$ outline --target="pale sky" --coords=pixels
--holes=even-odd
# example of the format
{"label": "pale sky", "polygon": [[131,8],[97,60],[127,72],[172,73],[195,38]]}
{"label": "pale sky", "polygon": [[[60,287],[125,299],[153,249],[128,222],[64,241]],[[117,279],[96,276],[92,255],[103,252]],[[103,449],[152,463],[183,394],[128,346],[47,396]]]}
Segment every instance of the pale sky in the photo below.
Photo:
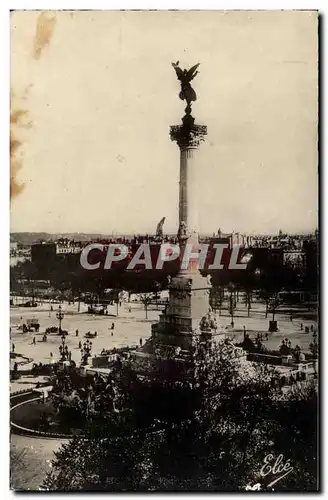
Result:
{"label": "pale sky", "polygon": [[200,225],[202,232],[229,231],[268,233],[282,231],[293,232],[314,230],[317,225],[317,93],[317,13],[304,11],[158,12],[57,12],[51,38],[33,58],[38,12],[15,12],[11,16],[11,86],[13,91],[12,110],[23,108],[28,111],[29,128],[16,127],[14,135],[24,142],[19,151],[22,156],[22,166],[17,179],[26,186],[11,202],[11,231],[131,233],[154,232],[158,221],[165,215],[164,232],[175,232],[178,224],[179,148],[169,137],[169,126],[180,123],[185,104],[178,98],[179,84],[170,62],[179,60],[183,69],[200,62],[199,73],[193,82],[198,98],[192,109],[197,122],[208,126],[208,137],[198,150],[199,175]]}

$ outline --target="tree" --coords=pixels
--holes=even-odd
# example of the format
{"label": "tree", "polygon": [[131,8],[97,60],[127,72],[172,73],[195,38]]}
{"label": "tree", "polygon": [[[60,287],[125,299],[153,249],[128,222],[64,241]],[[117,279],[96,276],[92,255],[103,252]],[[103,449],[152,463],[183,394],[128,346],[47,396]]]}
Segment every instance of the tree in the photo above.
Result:
{"label": "tree", "polygon": [[314,359],[317,359],[318,357],[318,348],[317,335],[315,331],[314,332],[312,336],[312,341],[309,345],[309,349]]}
{"label": "tree", "polygon": [[224,287],[222,286],[213,286],[210,290],[210,300],[211,306],[213,310],[219,310],[219,315],[221,316],[222,307],[224,300]]}
{"label": "tree", "polygon": [[146,319],[148,319],[148,307],[149,305],[152,301],[152,293],[140,293],[138,296],[138,297],[140,301],[144,306],[145,311]]}
{"label": "tree", "polygon": [[[304,489],[316,489],[316,472],[313,466],[316,455],[316,391],[283,394],[271,383],[274,372],[265,365],[252,365],[252,373],[245,369],[233,344],[229,340],[213,345],[195,337],[187,376],[181,377],[180,371],[171,369],[178,364],[173,355],[168,358],[154,357],[149,373],[140,378],[130,364],[115,372],[114,381],[118,411],[100,411],[105,399],[100,397],[98,414],[89,421],[85,438],[75,438],[56,452],[52,469],[42,487],[50,490],[147,491],[242,491],[245,486],[259,481],[268,484],[260,475],[264,457],[269,453],[291,457],[297,479]],[[287,477],[284,481],[276,485],[275,489],[295,489],[295,477]]]}
{"label": "tree", "polygon": [[264,292],[265,306],[266,306],[265,311],[265,318],[267,318],[269,310],[270,296],[271,295],[267,292]]}
{"label": "tree", "polygon": [[245,289],[245,294],[244,298],[245,302],[245,306],[247,307],[248,318],[250,315],[251,306],[252,300],[252,291],[249,289]]}
{"label": "tree", "polygon": [[275,319],[275,314],[277,309],[280,305],[281,303],[279,299],[278,293],[272,294],[269,300],[269,307],[272,314],[272,321],[276,320]]}
{"label": "tree", "polygon": [[[88,439],[75,438],[67,444],[63,445],[59,451],[55,453],[52,469],[41,488],[45,490],[70,491],[81,491],[85,490],[100,491],[143,491],[143,484],[147,482],[152,435],[147,436],[144,431],[136,431],[132,437],[130,433],[125,436],[122,434],[117,437],[105,437],[107,432],[113,433],[113,426],[109,429],[102,421],[101,436],[95,427],[89,430]],[[118,428],[124,424],[117,420],[116,424]]]}
{"label": "tree", "polygon": [[160,295],[161,284],[157,281],[154,281],[152,285],[152,287],[154,290],[156,304],[156,308],[158,304],[158,300]]}
{"label": "tree", "polygon": [[236,293],[235,294],[236,301],[238,304],[239,300],[239,294],[240,288],[241,288],[239,283],[237,282],[235,286]]}
{"label": "tree", "polygon": [[318,491],[318,450],[317,446],[318,434],[318,400],[317,387],[313,381],[307,384],[304,384],[287,393],[280,398],[276,405],[276,410],[273,415],[279,432],[275,433],[271,452],[282,453],[289,458],[294,470],[280,485],[282,491]]}
{"label": "tree", "polygon": [[116,315],[118,318],[119,314],[119,308],[120,304],[123,299],[124,295],[124,291],[120,289],[116,289],[114,292],[116,305]]}

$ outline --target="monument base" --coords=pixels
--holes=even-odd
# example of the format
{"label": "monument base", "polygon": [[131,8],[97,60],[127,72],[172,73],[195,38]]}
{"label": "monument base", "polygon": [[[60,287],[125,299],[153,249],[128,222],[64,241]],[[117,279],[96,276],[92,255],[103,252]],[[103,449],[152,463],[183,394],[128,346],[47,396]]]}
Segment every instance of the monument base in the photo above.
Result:
{"label": "monument base", "polygon": [[156,343],[175,346],[185,350],[190,350],[192,343],[193,332],[198,329],[201,320],[209,309],[209,286],[206,278],[202,277],[199,272],[190,272],[186,271],[171,280],[169,291],[169,303],[164,313],[160,315],[159,322],[152,326],[152,339]]}

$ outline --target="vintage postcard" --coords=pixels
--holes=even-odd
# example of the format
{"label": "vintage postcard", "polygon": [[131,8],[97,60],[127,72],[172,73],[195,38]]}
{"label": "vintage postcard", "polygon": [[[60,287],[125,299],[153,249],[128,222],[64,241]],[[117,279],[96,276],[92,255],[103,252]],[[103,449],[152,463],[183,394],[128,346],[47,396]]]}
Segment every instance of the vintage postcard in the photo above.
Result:
{"label": "vintage postcard", "polygon": [[318,262],[318,11],[291,11],[16,11],[11,12],[11,103],[10,118],[11,174],[10,295],[10,419],[11,489],[18,491],[176,492],[319,491],[319,384]]}

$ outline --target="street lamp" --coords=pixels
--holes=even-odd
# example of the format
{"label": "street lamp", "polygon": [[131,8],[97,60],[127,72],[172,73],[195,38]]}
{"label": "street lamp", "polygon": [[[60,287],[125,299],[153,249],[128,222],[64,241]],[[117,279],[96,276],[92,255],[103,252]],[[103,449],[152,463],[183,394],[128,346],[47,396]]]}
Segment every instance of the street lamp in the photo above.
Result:
{"label": "street lamp", "polygon": [[229,304],[229,310],[231,317],[231,325],[233,329],[234,327],[234,316],[235,302],[234,295],[235,287],[233,283],[229,283],[228,288],[229,293],[230,291]]}
{"label": "street lamp", "polygon": [[60,303],[58,310],[56,314],[56,316],[59,321],[59,333],[60,335],[62,331],[61,328],[61,324],[64,317],[64,313],[61,308],[61,304]]}
{"label": "street lamp", "polygon": [[116,311],[116,315],[118,318],[119,314],[119,308],[120,294],[120,290],[117,289],[116,292],[116,306],[117,304]]}

